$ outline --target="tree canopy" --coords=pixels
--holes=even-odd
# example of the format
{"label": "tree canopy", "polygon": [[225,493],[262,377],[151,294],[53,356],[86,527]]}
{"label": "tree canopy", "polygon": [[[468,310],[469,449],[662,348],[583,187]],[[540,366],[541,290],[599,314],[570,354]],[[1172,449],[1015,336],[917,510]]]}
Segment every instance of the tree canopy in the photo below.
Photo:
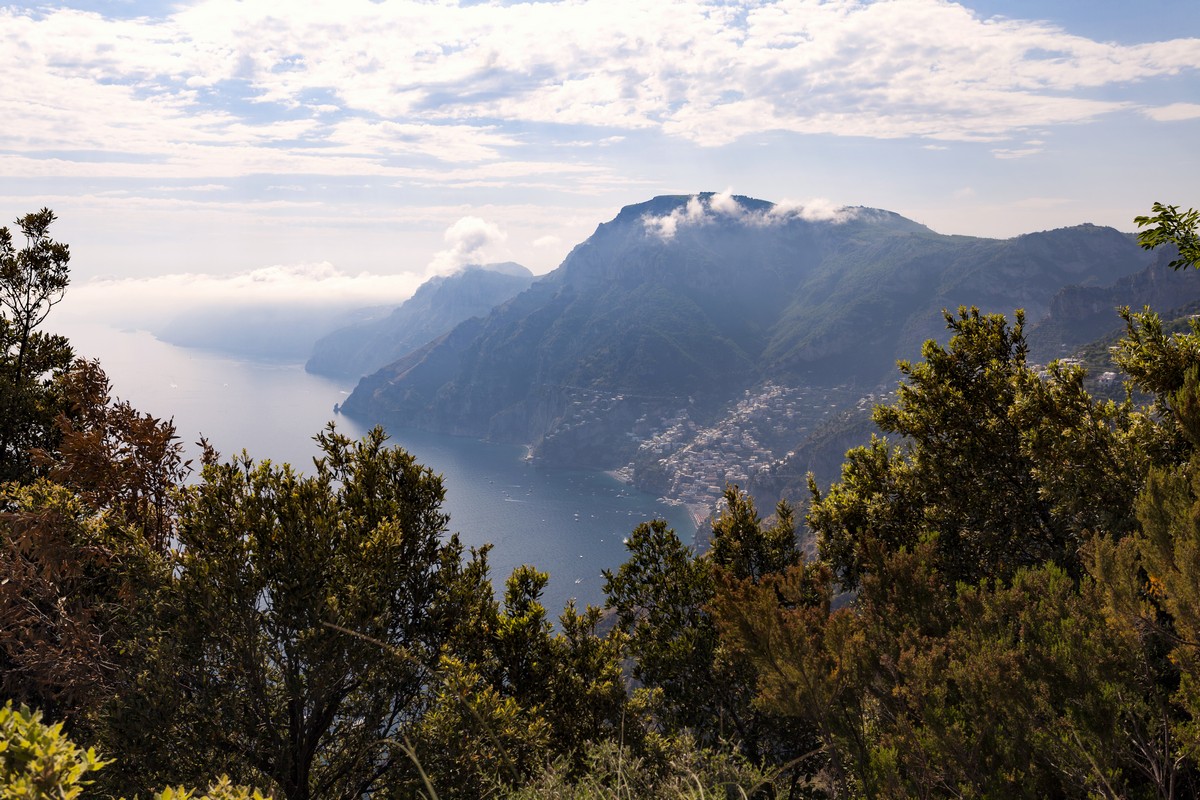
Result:
{"label": "tree canopy", "polygon": [[14,245],[12,232],[6,227],[0,227],[0,481],[28,477],[33,473],[29,455],[34,448],[53,446],[57,433],[53,419],[63,410],[55,389],[54,378],[68,368],[74,356],[67,339],[37,330],[53,306],[61,300],[68,283],[69,247],[49,238],[49,227],[57,218],[48,208],[17,219],[16,224],[25,241],[21,248]]}
{"label": "tree canopy", "polygon": [[1056,365],[1041,373],[1027,364],[1023,314],[1010,326],[1002,315],[984,315],[974,308],[945,314],[951,336],[946,347],[930,340],[923,348],[923,362],[899,364],[902,377],[895,404],[876,406],[873,419],[883,432],[897,436],[897,445],[880,438],[847,453],[841,481],[824,494],[810,481],[812,499],[807,522],[818,538],[821,553],[845,589],[855,589],[880,555],[927,540],[936,542],[939,570],[951,587],[958,581],[976,582],[985,577],[1007,578],[1019,569],[1051,561],[1076,574],[1079,570],[1079,549],[1091,531],[1123,535],[1133,526],[1133,504],[1144,468],[1147,425],[1129,406],[1091,400],[1084,389],[1082,369]]}
{"label": "tree canopy", "polygon": [[1148,228],[1138,233],[1138,242],[1144,249],[1153,249],[1165,245],[1175,246],[1179,255],[1168,264],[1175,269],[1200,266],[1200,213],[1193,208],[1181,213],[1178,207],[1155,202],[1152,208],[1153,214],[1135,217],[1134,223],[1140,228]]}

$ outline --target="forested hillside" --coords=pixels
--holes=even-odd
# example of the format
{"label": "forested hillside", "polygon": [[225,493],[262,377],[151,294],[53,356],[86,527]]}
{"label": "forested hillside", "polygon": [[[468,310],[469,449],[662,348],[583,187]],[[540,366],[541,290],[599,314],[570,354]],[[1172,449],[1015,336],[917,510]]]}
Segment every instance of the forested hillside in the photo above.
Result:
{"label": "forested hillside", "polygon": [[[814,484],[804,520],[782,502],[766,520],[738,488],[727,487],[708,551],[699,556],[660,521],[630,531],[627,562],[605,574],[606,609],[564,608],[555,627],[539,599],[546,577],[533,566],[516,569],[494,593],[485,549],[468,551],[450,534],[441,479],[375,431],[355,442],[330,429],[317,435],[323,452],[311,471],[207,451],[199,465],[182,463],[172,427],[116,401],[99,364],[73,360],[70,343],[42,330],[68,283],[69,249],[49,237],[54,215],[45,210],[17,220],[24,247],[0,230],[0,690],[13,705],[0,710],[0,780],[9,796],[178,796],[164,787],[210,787],[206,796],[249,799],[254,791],[289,800],[364,797],[1184,798],[1200,789],[1200,320],[1172,333],[1152,311],[1126,312],[1114,362],[1147,405],[1093,399],[1079,366],[1030,364],[1024,319],[963,306],[942,316],[949,335],[899,367],[900,388],[872,412],[884,435],[847,452],[840,480],[826,491]],[[1199,214],[1156,205],[1153,216],[1139,219],[1142,246],[1178,248],[1172,268],[1200,266]],[[815,554],[799,547],[805,529],[816,538]]]}
{"label": "forested hillside", "polygon": [[867,392],[890,378],[896,359],[916,357],[924,340],[943,336],[942,309],[967,304],[995,314],[1023,308],[1033,321],[1041,318],[1064,285],[1105,286],[1146,266],[1150,260],[1127,234],[1087,225],[999,240],[943,235],[896,214],[878,209],[850,208],[820,218],[760,200],[704,193],[694,196],[664,196],[626,208],[571,251],[561,266],[504,306],[364,379],[344,405],[348,414],[372,423],[397,420],[431,429],[529,444],[548,462],[566,466],[620,467],[636,451],[636,421],[643,416],[666,419],[693,406],[716,411],[745,391],[769,382],[827,388],[850,385]]}

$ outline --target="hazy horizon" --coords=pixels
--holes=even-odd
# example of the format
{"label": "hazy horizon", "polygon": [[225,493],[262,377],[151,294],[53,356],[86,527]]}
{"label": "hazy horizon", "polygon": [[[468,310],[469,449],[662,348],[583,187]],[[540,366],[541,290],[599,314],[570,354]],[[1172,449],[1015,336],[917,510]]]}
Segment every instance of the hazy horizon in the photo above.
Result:
{"label": "hazy horizon", "polygon": [[53,235],[72,246],[73,306],[98,311],[204,302],[400,302],[424,279],[470,262],[514,260],[543,275],[620,207],[659,195],[730,191],[792,206],[886,208],[944,233],[1000,237],[1089,222],[1125,230],[1156,201],[1192,205],[1200,174],[1200,5],[1183,0],[1126,4],[1107,0],[966,0],[671,2],[370,2],[363,0],[280,9],[277,4],[228,0],[68,2],[0,8],[6,126],[0,133],[0,224],[45,205],[59,213]]}

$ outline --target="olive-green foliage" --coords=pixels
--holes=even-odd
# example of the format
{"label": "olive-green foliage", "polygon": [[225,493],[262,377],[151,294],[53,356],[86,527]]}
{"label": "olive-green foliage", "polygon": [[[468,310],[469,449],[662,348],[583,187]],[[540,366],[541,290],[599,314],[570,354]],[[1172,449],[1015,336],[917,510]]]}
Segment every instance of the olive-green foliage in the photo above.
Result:
{"label": "olive-green foliage", "polygon": [[489,790],[520,785],[542,764],[549,750],[551,731],[538,706],[523,704],[511,695],[506,696],[483,679],[475,668],[447,656],[439,665],[439,688],[415,733],[411,748],[440,800],[480,797]]}
{"label": "olive-green foliage", "polygon": [[529,566],[518,567],[507,580],[502,609],[490,596],[490,586],[480,583],[487,596],[474,605],[474,613],[461,619],[467,638],[460,649],[456,640],[449,641],[436,678],[438,685],[430,707],[421,720],[411,744],[414,755],[429,777],[429,782],[443,800],[477,797],[482,788],[519,785],[543,763],[551,750],[553,731],[545,713],[554,704],[550,681],[557,668],[553,658],[551,628],[540,598],[549,576]]}
{"label": "olive-green foliage", "polygon": [[496,617],[494,646],[499,682],[504,691],[528,706],[542,704],[548,699],[550,678],[555,669],[551,653],[550,636],[551,628],[541,597],[549,578],[548,574],[525,565],[515,569],[506,581],[504,595],[503,612]]}
{"label": "olive-green foliage", "polygon": [[[63,723],[49,724],[43,722],[41,711],[31,711],[26,707],[14,708],[11,699],[0,711],[0,797],[4,800],[73,800],[95,781],[87,775],[99,771],[113,762],[98,757],[94,748],[82,749],[63,733]],[[180,786],[168,787],[150,795],[155,800],[266,800],[264,795],[259,789],[233,785],[227,776],[222,776],[203,791]]]}
{"label": "olive-green foliage", "polygon": [[949,624],[944,633],[889,640],[868,635],[868,642],[885,644],[883,663],[895,663],[899,676],[881,680],[876,676],[869,696],[886,721],[873,735],[870,778],[884,797],[911,797],[939,786],[935,794],[1000,798],[1080,797],[1114,791],[1125,797],[1143,795],[1137,748],[1127,735],[1127,725],[1144,718],[1142,664],[1130,638],[1112,635],[1090,581],[1078,586],[1060,568],[1051,565],[1017,572],[1009,585],[987,581],[961,588],[948,613]]}
{"label": "olive-green foliage", "polygon": [[619,628],[626,633],[634,678],[654,691],[646,708],[670,736],[687,732],[707,748],[729,743],[750,757],[781,763],[796,756],[797,742],[806,739],[806,725],[796,726],[774,714],[770,708],[754,708],[754,677],[749,663],[738,650],[721,645],[710,606],[716,596],[720,575],[756,581],[794,565],[800,558],[790,506],[780,504],[777,519],[769,525],[759,518],[751,499],[732,485],[725,491],[724,506],[712,525],[712,550],[701,556],[694,555],[661,520],[639,525],[628,540],[629,559],[615,572],[605,571],[608,605],[616,610]]}
{"label": "olive-green foliage", "polygon": [[[1152,314],[1125,314],[1130,333],[1117,352],[1136,389],[1158,397],[1150,414],[1126,404],[1096,403],[1084,391],[1081,371],[1055,364],[1040,374],[1025,364],[1021,319],[1010,329],[1002,318],[962,309],[946,318],[955,334],[947,347],[927,343],[922,363],[900,365],[906,378],[894,405],[876,409],[875,420],[886,432],[902,436],[897,447],[880,440],[848,454],[842,482],[823,495],[814,488],[809,522],[818,533],[825,564],[798,567],[763,580],[723,582],[713,606],[725,646],[741,648],[756,669],[759,704],[813,723],[819,733],[813,780],[833,796],[896,797],[1179,797],[1195,790],[1200,671],[1194,643],[1200,640],[1200,590],[1196,589],[1198,461],[1200,441],[1200,332],[1168,337]],[[831,577],[856,591],[849,605],[833,611]]]}
{"label": "olive-green foliage", "polygon": [[712,543],[709,555],[713,563],[738,579],[758,579],[770,574],[781,572],[800,561],[792,508],[785,501],[778,504],[774,523],[766,528],[758,516],[751,497],[731,487],[725,491],[723,509],[713,524]]}
{"label": "olive-green foliage", "polygon": [[1180,254],[1168,264],[1175,269],[1198,266],[1200,259],[1200,212],[1190,208],[1185,212],[1180,212],[1177,206],[1155,202],[1152,207],[1153,215],[1136,217],[1134,221],[1140,229],[1153,225],[1149,230],[1141,231],[1138,235],[1138,242],[1144,249],[1152,249],[1164,245],[1174,245]]}
{"label": "olive-green foliage", "polygon": [[1186,460],[1188,449],[1200,443],[1200,429],[1180,426],[1179,411],[1194,401],[1194,390],[1184,390],[1189,370],[1200,368],[1200,320],[1189,319],[1185,330],[1168,330],[1159,316],[1148,309],[1137,313],[1124,308],[1119,311],[1126,327],[1126,333],[1113,350],[1114,360],[1128,376],[1133,387],[1152,397],[1151,411],[1159,422],[1165,436],[1156,453],[1156,460],[1165,464],[1176,464]]}
{"label": "olive-green foliage", "polygon": [[[724,586],[714,605],[724,639],[741,647],[758,670],[759,704],[812,723],[819,735],[807,766],[814,783],[823,783],[830,795],[876,797],[1030,797],[1145,796],[1142,747],[1152,740],[1161,706],[1155,704],[1151,660],[1139,649],[1137,636],[1112,629],[1100,592],[1088,578],[1078,583],[1056,565],[1019,569],[1006,580],[949,585],[939,568],[941,553],[935,538],[891,550],[870,542],[866,560],[873,568],[863,575],[854,604],[831,612],[832,578],[824,565],[798,567],[755,584],[747,581]],[[1145,740],[1129,731],[1148,731]]]}
{"label": "olive-green foliage", "polygon": [[625,543],[630,557],[615,572],[604,571],[607,604],[617,612],[619,626],[627,633],[634,677],[642,683],[663,690],[665,722],[669,729],[704,728],[711,735],[709,724],[717,713],[714,707],[719,701],[713,669],[717,644],[714,628],[705,607],[714,594],[709,562],[696,558],[662,519],[638,525]]}
{"label": "olive-green foliage", "polygon": [[[1119,542],[1097,541],[1089,553],[1091,570],[1096,576],[1113,630],[1137,642],[1151,670],[1155,714],[1143,715],[1137,726],[1130,726],[1131,736],[1141,743],[1147,770],[1162,795],[1174,787],[1197,788],[1197,755],[1200,751],[1200,656],[1196,653],[1200,635],[1200,579],[1196,568],[1200,561],[1200,443],[1195,432],[1200,429],[1200,359],[1195,359],[1182,372],[1182,385],[1170,390],[1178,375],[1178,359],[1193,348],[1195,334],[1176,337],[1138,360],[1147,378],[1165,391],[1156,402],[1167,410],[1167,422],[1180,431],[1192,450],[1185,464],[1161,464],[1151,470],[1137,506],[1140,530]],[[1142,315],[1153,328],[1154,320]]]}
{"label": "olive-green foliage", "polygon": [[87,742],[95,735],[107,702],[127,695],[132,671],[140,662],[139,643],[147,639],[155,592],[169,577],[165,548],[173,529],[175,485],[187,474],[172,425],[134,411],[127,403],[113,402],[106,376],[96,363],[79,361],[55,379],[66,409],[55,421],[61,435],[53,450],[38,449],[31,460],[45,476],[28,481],[0,484],[0,688],[4,695],[35,707],[66,723],[71,734]]}
{"label": "olive-green foliage", "polygon": [[603,612],[592,605],[579,612],[572,601],[559,617],[559,632],[551,641],[552,657],[555,667],[549,678],[551,701],[545,712],[552,728],[555,753],[570,755],[578,769],[583,768],[584,752],[592,743],[621,740],[627,725],[630,732],[625,741],[634,741],[638,722],[637,709],[629,706],[622,663],[625,653],[626,635],[615,626],[606,633],[599,633]]}
{"label": "olive-green foliage", "polygon": [[41,721],[41,713],[24,706],[15,709],[10,699],[0,711],[0,797],[4,800],[74,800],[91,782],[87,775],[100,769],[107,763],[99,758],[93,748],[81,749],[62,733],[63,723],[49,725]]}
{"label": "olive-green foliage", "polygon": [[627,718],[631,739],[637,739],[637,712],[629,706],[622,666],[624,636],[618,629],[599,635],[600,610],[590,606],[580,613],[571,603],[560,616],[558,633],[552,631],[540,601],[547,575],[525,565],[508,577],[502,606],[494,601],[486,581],[475,584],[483,589],[447,645],[437,677],[439,687],[410,744],[413,754],[427,773],[429,781],[442,799],[479,796],[481,786],[496,788],[520,786],[554,759],[583,770],[585,750],[593,743],[619,738]]}
{"label": "olive-green foliage", "polygon": [[875,408],[875,421],[883,431],[900,437],[897,445],[881,439],[848,452],[841,481],[824,494],[811,482],[812,502],[807,520],[818,535],[820,550],[844,588],[852,590],[873,567],[869,562],[874,541],[878,552],[890,552],[930,538],[937,542],[938,568],[948,583],[1012,576],[1018,569],[1052,561],[1078,575],[1078,549],[1092,530],[1121,535],[1134,527],[1133,503],[1145,468],[1150,425],[1128,405],[1094,402],[1083,388],[1081,370],[1056,366],[1041,376],[1026,364],[1022,313],[1011,328],[1003,317],[962,308],[945,317],[953,334],[947,347],[927,341],[921,363],[900,363],[903,377],[895,404]]}
{"label": "olive-green foliage", "polygon": [[736,647],[753,671],[749,678],[759,690],[755,705],[780,717],[804,720],[809,725],[793,726],[792,747],[781,762],[790,762],[788,771],[811,782],[827,767],[839,773],[848,768],[835,741],[836,728],[853,715],[848,712],[858,702],[859,676],[853,659],[845,658],[854,648],[834,641],[845,628],[847,613],[830,615],[831,574],[823,565],[800,563],[758,581],[737,578],[722,572],[711,608],[725,646]]}
{"label": "olive-green foliage", "polygon": [[0,612],[0,688],[6,696],[40,708],[69,724],[74,734],[90,728],[107,699],[123,690],[125,669],[133,663],[127,645],[143,635],[144,613],[154,590],[166,578],[163,557],[135,529],[90,505],[68,489],[43,478],[26,485],[0,483]]}
{"label": "olive-green foliage", "polygon": [[[49,367],[3,391],[63,412],[51,435],[44,417],[4,418],[20,482],[0,485],[0,666],[8,695],[42,701],[117,761],[109,766],[12,701],[0,713],[0,764],[5,798],[76,798],[92,776],[109,795],[152,793],[157,800],[262,800],[255,784],[294,800],[380,796],[608,798],[744,797],[1170,798],[1196,795],[1200,780],[1200,324],[1171,336],[1153,314],[1124,312],[1128,332],[1115,354],[1135,390],[1155,398],[1149,411],[1090,398],[1080,370],[1054,365],[1039,373],[1026,363],[1022,322],[962,309],[945,317],[954,335],[947,346],[927,343],[920,363],[904,364],[896,403],[876,410],[876,423],[896,440],[850,451],[840,485],[814,495],[808,521],[820,537],[821,561],[801,558],[790,506],[765,523],[748,497],[729,486],[708,553],[697,556],[660,521],[640,525],[629,539],[630,560],[604,577],[616,627],[602,636],[603,612],[567,606],[555,631],[540,600],[548,576],[527,565],[514,571],[499,602],[491,590],[485,547],[468,556],[446,529],[441,481],[375,431],[358,443],[327,430],[312,477],[245,456],[223,463],[210,451],[199,484],[175,493],[183,474],[170,427],[113,402],[99,370]],[[0,235],[0,281],[44,288],[44,298],[0,321],[0,381],[38,363],[36,327],[65,284],[66,250],[44,237],[53,214],[29,220],[31,251],[21,255]],[[1192,266],[1197,214],[1156,205],[1143,245],[1175,244]],[[622,661],[640,686],[629,692]],[[70,348],[46,339],[58,359]]]}
{"label": "olive-green foliage", "polygon": [[192,789],[182,786],[168,787],[151,795],[152,800],[266,800],[266,796],[258,789],[244,786],[234,785],[227,776],[221,776],[205,790]]}
{"label": "olive-green foliage", "polygon": [[113,388],[98,362],[78,359],[56,381],[67,410],[56,419],[60,439],[53,450],[34,451],[35,464],[45,468],[46,477],[74,491],[83,503],[99,512],[108,512],[112,523],[127,526],[154,551],[165,552],[173,532],[176,519],[176,490],[191,473],[191,461],[183,461],[182,450],[173,422],[136,411],[130,403],[112,397]]}
{"label": "olive-green foliage", "polygon": [[330,429],[316,437],[323,451],[311,477],[245,456],[223,463],[209,453],[199,483],[182,491],[176,535],[179,549],[171,585],[163,593],[155,630],[148,633],[145,670],[113,716],[108,749],[122,755],[120,789],[179,781],[198,783],[207,775],[227,773],[237,781],[265,786],[285,798],[356,797],[379,787],[409,762],[393,743],[413,727],[425,708],[442,648],[458,610],[448,604],[464,594],[451,588],[460,576],[461,547],[445,534],[442,481],[400,449],[387,447],[380,429],[355,442]]}
{"label": "olive-green foliage", "polygon": [[36,330],[54,305],[61,300],[68,282],[69,248],[49,238],[49,228],[56,218],[51,210],[44,209],[17,219],[16,224],[25,241],[23,247],[15,247],[10,229],[0,226],[0,481],[30,478],[34,472],[30,454],[33,449],[51,447],[57,436],[55,418],[63,409],[53,380],[70,366],[73,355],[67,339]]}
{"label": "olive-green foliage", "polygon": [[52,449],[59,438],[55,418],[66,409],[53,379],[69,368],[74,352],[64,337],[34,331],[22,342],[19,328],[0,316],[0,480],[30,480],[36,472],[31,456],[33,449]]}
{"label": "olive-green foliage", "polygon": [[23,345],[34,328],[44,321],[51,307],[61,300],[69,281],[68,263],[70,259],[69,246],[49,239],[49,227],[57,218],[47,207],[18,219],[15,223],[26,241],[24,247],[17,249],[13,244],[12,235],[7,227],[0,227],[0,303],[17,329],[19,342]]}

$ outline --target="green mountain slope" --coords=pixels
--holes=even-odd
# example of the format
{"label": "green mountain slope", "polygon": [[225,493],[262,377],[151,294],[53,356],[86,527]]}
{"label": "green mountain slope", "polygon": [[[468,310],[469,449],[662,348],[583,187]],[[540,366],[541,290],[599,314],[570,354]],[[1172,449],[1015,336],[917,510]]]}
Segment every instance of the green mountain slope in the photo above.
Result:
{"label": "green mountain slope", "polygon": [[507,262],[502,264],[469,266],[452,275],[435,277],[420,286],[411,298],[382,318],[374,318],[338,329],[316,341],[306,365],[307,372],[335,377],[357,379],[393,362],[470,318],[487,314],[491,309],[527,288],[534,277],[524,266]]}
{"label": "green mountain slope", "polygon": [[895,359],[916,357],[922,340],[943,335],[942,309],[965,303],[1007,313],[1024,306],[1033,320],[1045,314],[1053,297],[1065,285],[1107,285],[1151,261],[1125,233],[1088,225],[1001,240],[941,235],[891,212],[856,207],[821,219],[759,200],[706,194],[657,198],[625,209],[572,251],[560,267],[482,319],[466,323],[438,341],[364,379],[343,407],[348,414],[374,421],[397,421],[449,432],[534,444],[536,454],[558,464],[614,467],[638,452],[638,420],[662,419],[684,408],[701,427],[721,417],[723,407],[741,392],[769,381],[791,386],[859,386],[865,391],[894,378]]}

